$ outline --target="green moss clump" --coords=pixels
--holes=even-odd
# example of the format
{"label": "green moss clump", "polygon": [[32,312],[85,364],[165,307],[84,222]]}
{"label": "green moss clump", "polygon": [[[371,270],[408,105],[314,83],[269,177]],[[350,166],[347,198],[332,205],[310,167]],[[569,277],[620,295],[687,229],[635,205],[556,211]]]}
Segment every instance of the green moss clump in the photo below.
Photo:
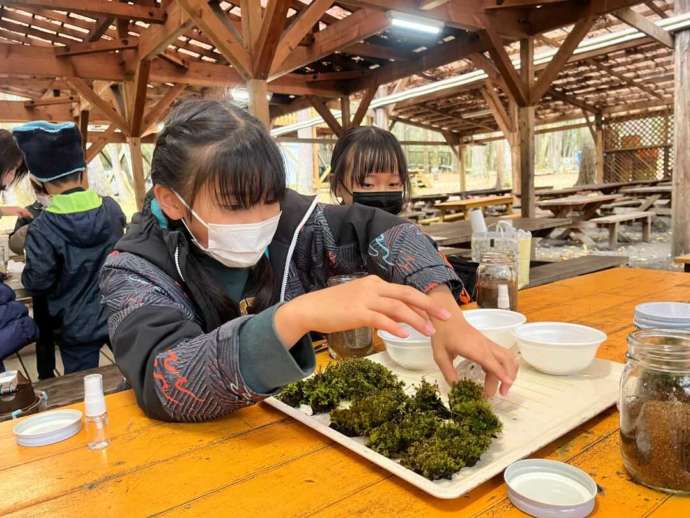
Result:
{"label": "green moss clump", "polygon": [[412,444],[432,436],[443,421],[435,413],[429,412],[407,413],[400,420],[387,422],[369,432],[367,446],[384,456],[395,459],[400,458],[403,454]]}
{"label": "green moss clump", "polygon": [[387,422],[400,417],[407,401],[407,397],[399,387],[385,390],[363,398],[354,400],[349,408],[333,410],[330,415],[332,428],[348,436],[365,436],[373,429]]}
{"label": "green moss clump", "polygon": [[409,407],[410,412],[432,413],[443,419],[450,418],[450,412],[441,399],[438,386],[430,383],[423,378],[414,395],[411,399]]}
{"label": "green moss clump", "polygon": [[451,409],[457,404],[462,402],[483,400],[483,389],[481,385],[469,379],[463,379],[454,384],[449,394],[449,405]]}
{"label": "green moss clump", "polygon": [[462,425],[472,433],[479,435],[486,435],[490,437],[496,436],[502,429],[502,425],[499,419],[492,411],[489,403],[483,400],[456,403],[451,409],[452,417],[454,421]]}

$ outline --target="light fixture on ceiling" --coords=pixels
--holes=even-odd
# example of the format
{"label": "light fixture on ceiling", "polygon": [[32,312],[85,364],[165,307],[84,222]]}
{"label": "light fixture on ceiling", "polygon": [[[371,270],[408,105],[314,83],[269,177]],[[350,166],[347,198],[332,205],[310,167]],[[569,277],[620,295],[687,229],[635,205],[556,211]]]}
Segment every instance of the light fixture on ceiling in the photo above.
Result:
{"label": "light fixture on ceiling", "polygon": [[393,11],[389,11],[388,15],[391,21],[392,26],[412,31],[435,35],[439,34],[445,25],[442,21],[416,16],[406,14]]}
{"label": "light fixture on ceiling", "polygon": [[[238,103],[245,104],[249,103],[250,99],[249,91],[243,87],[232,87],[229,92],[232,99]],[[270,101],[273,95],[269,92],[266,96],[267,100]]]}

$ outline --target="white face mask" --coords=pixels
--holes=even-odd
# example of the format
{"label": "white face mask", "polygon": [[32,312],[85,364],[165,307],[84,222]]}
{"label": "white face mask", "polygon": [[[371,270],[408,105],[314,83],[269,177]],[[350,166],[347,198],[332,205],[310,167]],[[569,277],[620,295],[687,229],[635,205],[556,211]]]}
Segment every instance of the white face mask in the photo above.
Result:
{"label": "white face mask", "polygon": [[179,194],[175,193],[178,198],[199,222],[203,224],[208,230],[208,247],[203,247],[191,231],[183,218],[183,223],[192,237],[195,245],[222,264],[232,268],[247,268],[256,265],[273,239],[280,219],[281,213],[269,219],[260,222],[247,224],[219,224],[207,223],[201,218],[194,211]]}

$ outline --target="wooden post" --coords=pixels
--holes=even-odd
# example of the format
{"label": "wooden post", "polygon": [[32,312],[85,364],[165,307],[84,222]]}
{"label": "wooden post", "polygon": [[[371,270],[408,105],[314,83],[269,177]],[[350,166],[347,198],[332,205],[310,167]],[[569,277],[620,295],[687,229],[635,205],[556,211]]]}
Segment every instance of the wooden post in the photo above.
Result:
{"label": "wooden post", "polygon": [[518,124],[518,105],[511,99],[509,99],[509,114],[512,126],[515,130],[508,139],[511,150],[512,189],[513,194],[519,196],[521,192],[520,155]]}
{"label": "wooden post", "polygon": [[247,82],[247,87],[249,95],[249,109],[250,113],[266,125],[267,128],[270,127],[270,117],[267,84],[267,80],[253,79],[249,79]]}
{"label": "wooden post", "polygon": [[85,152],[87,146],[88,138],[88,128],[90,111],[86,110],[80,111],[79,124],[82,142],[82,146]]}
{"label": "wooden post", "polygon": [[142,210],[145,196],[145,182],[143,158],[141,151],[141,138],[137,137],[130,137],[128,140],[130,150],[132,167],[132,174],[134,183],[135,197],[138,210]]}
{"label": "wooden post", "polygon": [[[673,177],[672,209],[673,219],[672,225],[673,229],[672,253],[675,257],[690,252],[690,204],[687,199],[690,195],[690,139],[690,30],[686,30],[675,33],[675,46],[674,59],[675,63],[674,114],[675,122],[674,141],[674,149],[675,155]],[[690,0],[674,0],[675,14],[680,15],[690,12]]]}
{"label": "wooden post", "polygon": [[[535,106],[518,106],[518,120],[520,167],[521,179],[521,211],[523,217],[534,217],[536,212],[535,191],[534,187],[535,171]],[[534,68],[533,64],[534,46],[533,37],[520,40],[521,67],[520,71],[521,79],[527,90],[529,92],[534,82]]]}
{"label": "wooden post", "polygon": [[458,152],[457,156],[459,164],[460,186],[460,191],[463,192],[467,190],[465,160],[465,152],[466,146],[461,143],[458,146]]}
{"label": "wooden post", "polygon": [[351,124],[350,101],[350,96],[343,96],[340,98],[341,108],[341,126],[343,131],[345,131],[349,128]]}
{"label": "wooden post", "polygon": [[604,174],[605,176],[604,167],[604,140],[603,117],[601,113],[597,113],[595,117],[595,183],[602,184],[604,183]]}

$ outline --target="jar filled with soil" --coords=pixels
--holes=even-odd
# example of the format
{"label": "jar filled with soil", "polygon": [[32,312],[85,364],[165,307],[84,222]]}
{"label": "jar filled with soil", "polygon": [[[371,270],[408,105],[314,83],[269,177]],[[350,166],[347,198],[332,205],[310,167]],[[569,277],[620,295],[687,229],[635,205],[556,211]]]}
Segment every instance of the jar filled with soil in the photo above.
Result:
{"label": "jar filled with soil", "polygon": [[627,363],[621,380],[620,417],[621,448],[625,467],[635,481],[655,489],[673,493],[690,494],[690,332],[665,330],[641,330],[631,334],[628,339]]}
{"label": "jar filled with soil", "polygon": [[516,310],[518,294],[518,276],[514,256],[508,253],[492,252],[484,252],[481,257],[479,266],[477,270],[477,302],[479,307],[483,308]]}
{"label": "jar filled with soil", "polygon": [[[327,343],[330,356],[335,359],[341,359],[367,356],[373,352],[373,334],[371,328],[359,328],[346,331],[327,334]],[[336,286],[342,284],[361,278],[367,275],[366,273],[352,273],[354,274],[341,275],[330,277],[327,282],[328,287]]]}

